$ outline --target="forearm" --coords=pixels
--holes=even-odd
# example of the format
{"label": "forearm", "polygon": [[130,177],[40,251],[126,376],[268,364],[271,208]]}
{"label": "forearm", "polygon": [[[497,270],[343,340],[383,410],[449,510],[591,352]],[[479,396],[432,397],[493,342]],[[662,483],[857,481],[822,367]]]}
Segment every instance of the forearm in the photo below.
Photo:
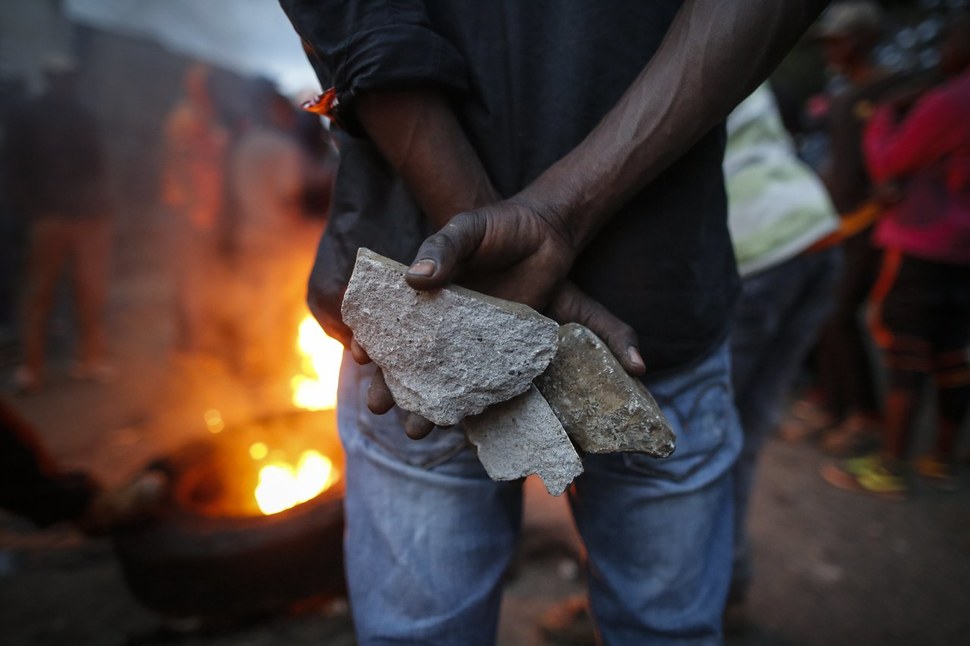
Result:
{"label": "forearm", "polygon": [[476,153],[469,142],[451,107],[442,95],[430,90],[371,92],[359,98],[355,115],[384,157],[403,179],[421,208],[438,229],[455,214],[494,202],[499,199]]}
{"label": "forearm", "polygon": [[569,238],[577,254],[592,238],[613,212],[678,158],[730,112],[733,107],[764,80],[828,2],[824,0],[689,0],[679,11],[661,47],[614,108],[579,146],[550,168],[514,199],[540,207]]}

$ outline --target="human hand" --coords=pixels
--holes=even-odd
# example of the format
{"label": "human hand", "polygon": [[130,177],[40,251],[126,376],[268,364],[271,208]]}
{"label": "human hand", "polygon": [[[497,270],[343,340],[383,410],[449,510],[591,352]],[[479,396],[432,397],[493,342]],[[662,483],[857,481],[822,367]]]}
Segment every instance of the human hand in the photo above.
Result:
{"label": "human hand", "polygon": [[414,288],[423,290],[441,287],[451,280],[493,296],[523,303],[545,313],[561,324],[573,322],[585,325],[602,339],[629,373],[641,376],[645,371],[634,330],[580,290],[565,278],[576,255],[576,251],[563,224],[552,209],[535,207],[519,196],[499,203],[459,214],[422,244],[406,276],[407,282]]}
{"label": "human hand", "polygon": [[[382,370],[378,368],[370,382],[367,394],[367,407],[373,414],[382,415],[390,411],[396,403],[385,381]],[[412,439],[424,439],[433,429],[436,424],[416,414],[406,411],[404,426],[406,435]],[[352,340],[350,344],[351,354],[356,362],[363,365],[372,362],[366,352],[357,342]]]}
{"label": "human hand", "polygon": [[443,287],[450,282],[457,282],[469,288],[500,298],[526,304],[542,312],[550,302],[570,269],[577,252],[569,237],[567,229],[551,210],[539,207],[523,199],[517,197],[456,215],[442,228],[424,241],[405,277],[409,285],[416,289],[427,290]]}
{"label": "human hand", "polygon": [[604,306],[587,295],[570,281],[563,281],[545,313],[561,324],[572,323],[579,323],[592,331],[604,342],[626,371],[633,376],[642,376],[647,370],[638,348],[638,338],[634,329],[614,315]]}
{"label": "human hand", "polygon": [[[522,203],[511,200],[460,214],[422,244],[406,277],[407,282],[416,289],[436,289],[459,277],[463,285],[495,296],[527,304],[546,313],[560,323],[576,322],[587,326],[604,341],[626,370],[633,375],[642,375],[645,371],[635,331],[564,278],[570,268],[575,255],[566,237],[557,230],[555,218],[547,218]],[[379,370],[368,388],[367,406],[374,414],[384,414],[392,408],[395,402]],[[430,421],[409,413],[405,421],[405,433],[414,440],[426,437],[434,427]],[[356,361],[366,363],[371,361],[363,349],[353,341],[350,348]]]}
{"label": "human hand", "polygon": [[[569,281],[564,281],[554,295],[546,313],[561,323],[576,322],[586,326],[601,338],[628,373],[641,376],[645,371],[645,365],[639,353],[637,336],[632,328],[613,315],[603,306],[586,295]],[[370,411],[376,414],[385,414],[396,404],[382,374],[378,368],[368,388],[367,405]],[[413,413],[407,413],[404,424],[405,432],[411,439],[421,439],[427,436],[434,427],[433,423]],[[351,353],[356,361],[363,364],[370,362],[365,350],[355,342],[351,342]]]}

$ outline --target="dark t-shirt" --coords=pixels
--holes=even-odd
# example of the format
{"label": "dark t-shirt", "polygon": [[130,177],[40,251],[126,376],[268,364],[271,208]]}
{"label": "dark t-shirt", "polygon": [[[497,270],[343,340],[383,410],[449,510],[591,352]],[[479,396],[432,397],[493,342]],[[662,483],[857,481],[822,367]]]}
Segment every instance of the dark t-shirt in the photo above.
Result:
{"label": "dark t-shirt", "polygon": [[[353,100],[359,92],[381,88],[433,86],[451,95],[456,113],[499,193],[512,196],[578,144],[615,104],[659,46],[681,2],[662,0],[636,4],[623,1],[505,1],[444,0],[376,6],[363,2],[335,3],[330,8],[307,0],[281,0],[303,40],[324,87],[335,86],[346,131],[337,135],[341,153],[330,225],[322,241],[309,298],[338,289],[349,277],[347,261],[361,244],[409,263],[423,235],[417,207],[400,181],[353,125]],[[576,284],[637,330],[644,358],[651,375],[680,368],[705,355],[724,338],[739,284],[726,223],[726,204],[722,178],[723,128],[717,127],[614,215],[575,263],[571,277]]]}

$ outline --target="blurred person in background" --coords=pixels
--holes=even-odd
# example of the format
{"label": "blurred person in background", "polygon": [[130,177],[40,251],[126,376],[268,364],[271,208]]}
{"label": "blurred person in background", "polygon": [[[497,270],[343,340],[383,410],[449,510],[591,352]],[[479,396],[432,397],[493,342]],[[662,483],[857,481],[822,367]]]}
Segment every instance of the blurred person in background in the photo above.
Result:
{"label": "blurred person in background", "polygon": [[796,155],[793,143],[784,127],[770,88],[763,84],[728,116],[724,167],[728,201],[728,223],[742,280],[742,290],[730,337],[734,396],[744,435],[743,448],[733,470],[735,534],[732,582],[725,615],[725,630],[732,631],[745,627],[744,602],[752,577],[750,550],[746,529],[747,514],[759,452],[769,432],[777,426],[784,398],[830,310],[839,275],[841,251],[836,245],[815,250],[814,246],[838,228],[838,217],[819,178]]}
{"label": "blurred person in background", "polygon": [[71,372],[76,378],[105,381],[114,377],[115,369],[107,362],[103,315],[108,275],[110,201],[108,193],[103,145],[94,115],[77,99],[77,65],[73,59],[59,55],[47,57],[43,65],[47,87],[44,93],[23,105],[11,118],[6,143],[8,185],[15,208],[30,219],[30,246],[28,254],[28,275],[23,324],[24,362],[15,372],[15,387],[22,393],[33,393],[41,388],[44,376],[46,335],[57,286],[65,265],[69,266],[75,290],[77,316],[80,332],[78,359]]}
{"label": "blurred person in background", "polygon": [[322,227],[321,221],[307,219],[304,207],[306,187],[327,185],[331,168],[314,163],[296,138],[297,114],[295,107],[268,82],[260,82],[255,89],[255,121],[241,136],[231,151],[228,174],[235,259],[235,274],[240,286],[236,301],[239,309],[232,318],[238,327],[240,355],[236,366],[246,376],[264,378],[289,369],[286,359],[294,356],[292,348],[299,322],[305,314],[306,277],[309,273]]}
{"label": "blurred person in background", "polygon": [[908,93],[877,107],[865,131],[865,154],[872,177],[880,183],[894,183],[900,197],[878,224],[874,241],[887,250],[877,291],[882,295],[877,334],[889,380],[884,450],[822,469],[827,480],[836,485],[878,494],[901,495],[909,489],[906,459],[926,378],[932,378],[937,400],[936,442],[932,452],[916,461],[916,472],[943,486],[955,485],[957,433],[970,407],[970,366],[966,355],[970,337],[970,14],[964,13],[948,23],[941,49],[940,69],[950,80],[913,103],[913,95]]}
{"label": "blurred person in background", "polygon": [[175,242],[171,262],[175,271],[175,307],[178,350],[185,353],[214,352],[220,345],[212,308],[212,295],[206,285],[206,278],[219,261],[224,223],[222,219],[226,189],[225,174],[229,144],[229,132],[219,120],[211,88],[211,69],[203,64],[195,64],[187,70],[184,79],[184,97],[168,116],[165,126],[165,155],[162,182],[162,200],[174,216]]}
{"label": "blurred person in background", "polygon": [[877,4],[867,0],[852,0],[833,4],[822,16],[812,32],[821,44],[828,64],[844,81],[845,87],[832,97],[828,114],[831,153],[822,170],[822,177],[840,217],[840,229],[833,237],[841,241],[844,253],[843,269],[832,315],[823,328],[816,351],[817,371],[815,387],[804,400],[795,403],[782,430],[783,436],[793,439],[809,436],[819,438],[824,452],[838,455],[859,453],[876,445],[882,429],[881,405],[873,363],[868,350],[869,339],[862,320],[862,312],[879,269],[880,253],[871,243],[873,224],[882,210],[864,164],[861,147],[861,133],[873,100],[899,81],[875,63],[872,53],[882,31],[883,15]]}

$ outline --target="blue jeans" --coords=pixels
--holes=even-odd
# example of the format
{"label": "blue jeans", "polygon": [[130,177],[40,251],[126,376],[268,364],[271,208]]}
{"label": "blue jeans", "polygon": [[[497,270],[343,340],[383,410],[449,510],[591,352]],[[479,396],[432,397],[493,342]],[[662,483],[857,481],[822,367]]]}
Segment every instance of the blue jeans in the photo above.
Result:
{"label": "blue jeans", "polygon": [[[521,524],[522,482],[491,482],[461,431],[437,429],[427,438],[416,442],[405,437],[399,409],[382,416],[371,415],[364,402],[373,367],[356,365],[347,353],[342,369],[337,421],[347,457],[346,550],[348,583],[357,636],[361,644],[492,644],[495,640],[503,576],[515,549]],[[689,370],[646,383],[674,426],[678,438],[675,456],[662,461],[635,454],[584,456],[585,470],[569,493],[575,520],[588,550],[591,608],[606,644],[719,643],[722,612],[730,577],[732,518],[730,468],[741,446],[741,432],[733,409],[727,344]]]}
{"label": "blue jeans", "polygon": [[736,403],[744,434],[744,446],[733,471],[735,495],[735,550],[732,595],[742,599],[751,578],[750,556],[745,526],[758,455],[769,432],[777,426],[785,396],[792,386],[798,371],[832,309],[841,265],[841,249],[833,248],[825,251],[801,255],[765,271],[743,278],[742,293],[731,334],[732,374]]}

